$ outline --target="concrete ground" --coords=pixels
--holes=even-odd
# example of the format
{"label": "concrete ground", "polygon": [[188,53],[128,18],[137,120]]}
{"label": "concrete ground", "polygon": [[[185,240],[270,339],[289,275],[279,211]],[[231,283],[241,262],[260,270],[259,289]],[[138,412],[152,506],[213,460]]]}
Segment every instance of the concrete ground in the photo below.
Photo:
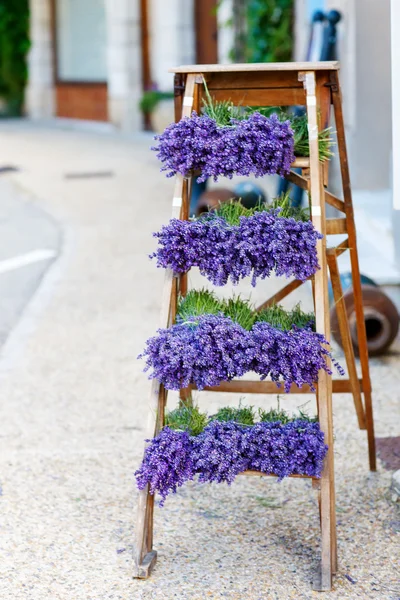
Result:
{"label": "concrete ground", "polygon": [[[0,155],[21,170],[0,177],[0,245],[1,339],[6,340],[0,354],[0,438],[1,524],[0,547],[1,600],[209,599],[306,599],[319,597],[309,586],[318,550],[318,509],[314,492],[306,481],[276,481],[259,478],[239,478],[231,487],[187,485],[155,512],[155,545],[160,557],[151,580],[131,580],[136,495],[133,473],[140,460],[148,413],[149,384],[136,357],[158,325],[159,299],[163,275],[146,257],[155,248],[151,233],[169,218],[173,182],[160,175],[147,135],[132,139],[103,134],[38,127],[21,122],[0,124]],[[380,465],[377,473],[369,474],[365,432],[359,432],[349,396],[336,396],[334,402],[339,568],[329,599],[400,599],[398,576],[400,516],[389,492],[391,474]],[[399,435],[399,344],[385,358],[371,360],[377,435],[383,437]],[[14,256],[26,256],[39,249],[53,252],[36,262],[1,273],[1,265]],[[201,405],[211,411],[228,400],[205,393],[200,396]],[[277,281],[261,283],[252,298],[264,298]],[[284,398],[285,407],[294,408],[305,400],[305,396]],[[276,399],[245,399],[261,406],[276,404]],[[310,304],[309,292],[305,287],[296,298]],[[200,279],[194,274],[191,282],[199,284]]]}

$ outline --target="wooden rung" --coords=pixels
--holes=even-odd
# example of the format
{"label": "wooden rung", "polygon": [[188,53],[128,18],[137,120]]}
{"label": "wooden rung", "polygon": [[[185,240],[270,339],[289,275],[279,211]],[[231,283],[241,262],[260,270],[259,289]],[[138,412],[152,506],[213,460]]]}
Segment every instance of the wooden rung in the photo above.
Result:
{"label": "wooden rung", "polygon": [[305,281],[295,280],[288,284],[267,300],[255,309],[259,312],[268,307],[279,302],[293,291],[305,283]]}
{"label": "wooden rung", "polygon": [[[243,393],[266,394],[284,394],[283,385],[280,387],[274,382],[268,381],[234,380],[227,382],[223,382],[218,386],[213,386],[205,387],[204,391],[231,393]],[[351,393],[352,390],[349,379],[335,379],[332,381],[333,393]],[[288,393],[293,394],[313,394],[308,385],[305,385],[300,388],[293,383]],[[362,379],[359,379],[359,384],[363,392]],[[194,385],[190,385],[190,389],[195,390],[198,388]]]}
{"label": "wooden rung", "polygon": [[291,168],[309,168],[310,166],[310,161],[309,157],[295,157],[295,159],[291,166]]}
{"label": "wooden rung", "polygon": [[[268,476],[277,477],[277,475],[275,474],[269,474],[265,473],[255,470],[247,470],[240,473],[239,474],[239,475],[250,476],[256,476],[263,477]],[[305,475],[293,474],[288,476],[288,477],[293,478],[310,479],[314,480],[319,481],[319,479],[311,476]]]}
{"label": "wooden rung", "polygon": [[331,248],[327,248],[326,252],[328,256],[333,255],[338,256],[342,254],[344,252],[349,249],[349,241],[350,240],[346,239],[337,246]]}
{"label": "wooden rung", "polygon": [[295,185],[296,185],[305,191],[309,191],[309,179],[293,171],[290,171],[285,177],[286,180]]}
{"label": "wooden rung", "polygon": [[346,218],[332,218],[326,220],[326,231],[327,235],[334,235],[347,233],[347,223]]}
{"label": "wooden rung", "polygon": [[334,207],[340,211],[345,213],[345,205],[343,201],[338,198],[333,194],[325,190],[324,195],[325,193],[325,199],[326,203]]}

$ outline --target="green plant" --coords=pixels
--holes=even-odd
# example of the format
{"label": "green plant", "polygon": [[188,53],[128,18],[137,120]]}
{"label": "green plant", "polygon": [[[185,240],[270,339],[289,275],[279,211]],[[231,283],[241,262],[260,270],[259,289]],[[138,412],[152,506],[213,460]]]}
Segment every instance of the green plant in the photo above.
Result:
{"label": "green plant", "polygon": [[182,405],[171,411],[166,411],[165,418],[165,425],[174,430],[188,431],[191,436],[198,436],[211,421],[227,422],[232,421],[242,425],[251,426],[258,422],[274,422],[279,421],[284,424],[300,419],[310,422],[318,422],[317,416],[311,417],[300,406],[298,409],[298,414],[289,415],[285,410],[280,408],[280,399],[278,395],[277,402],[277,408],[273,408],[266,410],[259,408],[257,414],[253,406],[242,405],[242,399],[237,407],[227,406],[220,408],[214,415],[209,415],[205,412],[200,412],[198,406],[193,405],[191,398],[187,404]]}
{"label": "green plant", "polygon": [[205,289],[200,290],[190,290],[185,297],[180,297],[178,304],[178,310],[177,312],[181,320],[184,322],[191,318],[204,314],[217,314],[221,312],[221,304],[217,297],[211,292]]}
{"label": "green plant", "polygon": [[298,304],[290,311],[285,311],[281,305],[275,304],[265,308],[259,312],[256,319],[257,321],[266,322],[276,328],[283,330],[291,330],[293,325],[299,328],[304,328],[306,325],[313,324],[315,319],[313,314],[303,312]]}
{"label": "green plant", "polygon": [[[248,118],[252,113],[258,112],[266,117],[270,117],[275,112],[281,121],[289,120],[294,134],[294,152],[296,156],[309,157],[309,140],[307,114],[300,115],[296,115],[286,109],[287,108],[277,106],[273,107],[249,107],[235,106],[231,100],[219,101],[214,100],[209,91],[204,78],[203,83],[206,97],[203,101],[203,112],[215,121],[219,127],[234,127],[231,121],[232,119],[241,120]],[[331,149],[333,143],[332,132],[332,128],[327,128],[319,132],[318,136],[319,158],[321,162],[328,160],[334,155]]]}
{"label": "green plant", "polygon": [[30,46],[29,35],[29,0],[0,0],[0,96],[6,101],[6,116],[17,116],[23,114],[24,92],[27,81],[27,54]]}
{"label": "green plant", "polygon": [[139,107],[144,114],[151,114],[155,109],[160,102],[165,99],[171,99],[175,96],[173,92],[163,92],[156,90],[150,90],[145,92],[144,92],[142,97],[139,103]]}
{"label": "green plant", "polygon": [[201,413],[198,407],[190,404],[180,406],[172,411],[166,412],[165,419],[165,426],[172,428],[170,429],[184,430],[188,431],[190,435],[196,436],[202,432],[207,424],[208,418],[206,413]]}
{"label": "green plant", "polygon": [[234,40],[233,47],[230,53],[230,58],[235,62],[283,62],[292,60],[293,42],[294,0],[233,0],[232,19],[226,21],[225,26],[232,28]]}
{"label": "green plant", "polygon": [[242,406],[240,402],[238,407],[224,407],[218,410],[216,414],[209,417],[210,421],[214,420],[224,422],[231,421],[245,425],[254,425],[255,421],[255,414],[253,406]]}
{"label": "green plant", "polygon": [[[281,121],[289,120],[292,129],[294,133],[294,152],[296,156],[308,157],[310,153],[309,148],[309,140],[307,114],[295,115],[285,108],[279,107],[246,107],[246,116],[254,112],[259,112],[265,116],[270,117],[272,113],[276,113]],[[331,149],[334,142],[332,135],[332,128],[327,128],[319,132],[318,136],[319,158],[321,162],[328,160],[334,155]]]}
{"label": "green plant", "polygon": [[293,0],[247,0],[247,25],[246,48],[246,58],[247,62],[285,62],[292,60],[293,44],[293,32],[294,4]]}
{"label": "green plant", "polygon": [[233,200],[229,202],[222,203],[214,210],[208,213],[203,213],[200,218],[202,219],[213,218],[216,216],[222,217],[230,226],[236,226],[240,224],[240,217],[250,217],[259,212],[270,212],[279,208],[280,210],[279,215],[286,218],[290,217],[303,222],[309,221],[310,218],[308,209],[303,209],[299,207],[294,207],[290,206],[290,199],[289,194],[285,193],[280,196],[272,200],[271,204],[261,203],[251,208],[246,208],[238,201]]}
{"label": "green plant", "polygon": [[239,295],[229,299],[219,300],[213,292],[205,289],[199,290],[189,290],[187,295],[179,300],[177,314],[178,317],[181,322],[186,322],[201,315],[210,314],[222,314],[227,317],[229,317],[247,330],[251,330],[253,326],[256,322],[266,322],[276,328],[283,330],[290,330],[294,326],[301,328],[314,324],[314,315],[311,313],[305,313],[302,311],[299,303],[290,311],[286,311],[281,305],[275,305],[269,306],[258,312],[254,309],[249,300],[244,300]]}
{"label": "green plant", "polygon": [[254,307],[250,304],[249,300],[243,300],[238,296],[222,301],[221,306],[223,314],[241,325],[245,330],[251,330],[257,318],[257,314],[254,309]]}
{"label": "green plant", "polygon": [[270,210],[273,209],[280,209],[279,216],[287,218],[293,218],[296,220],[306,222],[310,220],[309,208],[296,207],[291,205],[290,194],[287,192],[278,197],[273,199],[269,206]]}
{"label": "green plant", "polygon": [[[297,156],[302,156],[306,157],[310,155],[309,146],[309,141],[307,115],[306,114],[298,116],[288,115],[286,114],[286,118],[290,119],[291,124],[294,134],[294,151]],[[333,155],[331,148],[333,144],[332,132],[332,128],[327,128],[319,132],[318,136],[319,160],[322,162],[330,159]],[[283,118],[285,115],[283,112]]]}

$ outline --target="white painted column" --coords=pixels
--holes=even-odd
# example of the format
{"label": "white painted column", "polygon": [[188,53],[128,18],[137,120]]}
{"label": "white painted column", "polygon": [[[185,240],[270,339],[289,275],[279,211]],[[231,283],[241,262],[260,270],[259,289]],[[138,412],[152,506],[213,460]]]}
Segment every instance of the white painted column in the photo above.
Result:
{"label": "white painted column", "polygon": [[30,26],[31,48],[28,57],[28,68],[29,78],[26,93],[26,108],[28,116],[35,119],[40,118],[47,118],[54,115],[55,103],[53,77],[53,55],[51,21],[50,0],[30,0]]}
{"label": "white painted column", "polygon": [[138,105],[142,94],[141,73],[141,56],[139,2],[130,0],[106,0],[107,40],[108,100],[109,120],[123,131],[137,131],[141,129],[141,113]]}
{"label": "white painted column", "polygon": [[160,91],[171,91],[173,87],[173,76],[168,72],[169,68],[185,64],[193,64],[195,60],[194,10],[193,0],[149,0],[149,7],[150,59],[152,78]]}
{"label": "white painted column", "polygon": [[230,54],[234,45],[234,34],[232,25],[228,25],[232,21],[233,13],[233,0],[225,0],[218,5],[217,15],[218,27],[218,61],[222,64],[228,64],[232,62]]}
{"label": "white painted column", "polygon": [[399,33],[400,29],[400,2],[397,0],[391,0],[391,66],[392,88],[392,178],[393,200],[393,207],[396,211],[400,211],[400,113],[399,109],[400,105],[400,37]]}

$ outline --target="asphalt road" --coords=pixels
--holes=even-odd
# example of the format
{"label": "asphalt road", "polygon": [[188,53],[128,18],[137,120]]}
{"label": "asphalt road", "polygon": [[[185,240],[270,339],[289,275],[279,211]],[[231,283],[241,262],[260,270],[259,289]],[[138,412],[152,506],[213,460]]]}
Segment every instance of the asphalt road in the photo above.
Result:
{"label": "asphalt road", "polygon": [[0,179],[0,348],[18,320],[28,302],[36,290],[44,274],[58,254],[61,242],[61,231],[56,222],[40,208],[30,201],[27,193],[11,185],[6,174],[1,174]]}

